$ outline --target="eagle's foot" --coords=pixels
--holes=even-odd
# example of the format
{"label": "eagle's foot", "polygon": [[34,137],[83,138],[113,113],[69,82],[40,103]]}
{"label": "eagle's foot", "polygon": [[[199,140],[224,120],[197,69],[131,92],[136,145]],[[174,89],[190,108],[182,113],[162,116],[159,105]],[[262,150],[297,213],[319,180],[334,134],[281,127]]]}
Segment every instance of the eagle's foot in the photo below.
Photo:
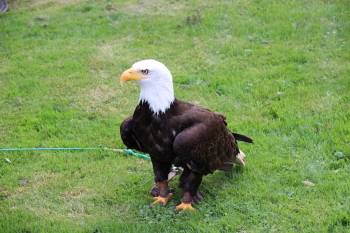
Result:
{"label": "eagle's foot", "polygon": [[181,211],[188,210],[192,211],[195,210],[192,206],[192,204],[191,203],[187,203],[181,202],[182,203],[176,206],[176,211]]}
{"label": "eagle's foot", "polygon": [[161,195],[154,197],[153,196],[154,202],[153,201],[152,205],[159,204],[163,206],[165,206],[171,198],[173,195],[173,193],[167,193],[169,194],[165,197],[162,197]]}

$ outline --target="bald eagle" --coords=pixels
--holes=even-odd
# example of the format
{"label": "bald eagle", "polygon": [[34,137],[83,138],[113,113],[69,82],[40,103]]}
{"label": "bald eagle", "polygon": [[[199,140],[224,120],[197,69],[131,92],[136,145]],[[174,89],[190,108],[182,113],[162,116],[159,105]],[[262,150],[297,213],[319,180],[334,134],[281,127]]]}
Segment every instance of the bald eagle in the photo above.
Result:
{"label": "bald eagle", "polygon": [[180,187],[183,192],[182,203],[175,207],[177,211],[194,209],[191,205],[202,198],[198,191],[203,176],[218,170],[230,170],[234,163],[244,165],[244,154],[238,149],[237,140],[252,143],[252,139],[246,136],[234,133],[229,130],[224,116],[193,104],[176,99],[174,95],[172,74],[164,64],[152,59],[137,61],[131,68],[123,72],[119,79],[121,83],[131,80],[138,81],[141,90],[139,102],[132,116],[124,120],[120,127],[122,141],[127,147],[141,151],[150,155],[153,167],[157,191],[153,204],[166,205],[173,194],[169,189],[167,178],[173,164],[184,169],[180,179]]}

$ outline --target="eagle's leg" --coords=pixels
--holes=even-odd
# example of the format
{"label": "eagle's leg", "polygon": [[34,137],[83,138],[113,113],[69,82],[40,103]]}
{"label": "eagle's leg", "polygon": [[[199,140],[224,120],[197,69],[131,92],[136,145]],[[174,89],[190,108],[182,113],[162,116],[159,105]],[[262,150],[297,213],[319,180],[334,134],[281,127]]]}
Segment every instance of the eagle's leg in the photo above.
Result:
{"label": "eagle's leg", "polygon": [[[160,191],[158,186],[158,182],[157,184],[156,182],[150,191],[150,195],[153,197],[156,197],[160,195]],[[169,188],[169,192],[172,193],[174,193],[174,189],[173,188]],[[168,179],[168,183],[169,185],[169,181]]]}
{"label": "eagle's leg", "polygon": [[164,206],[167,204],[171,197],[172,197],[173,193],[169,192],[168,185],[168,181],[161,181],[163,182],[158,182],[157,184],[159,188],[160,192],[159,196],[154,197],[154,202],[151,204],[160,204]]}
{"label": "eagle's leg", "polygon": [[[179,167],[172,166],[171,169],[171,170],[168,175],[168,183],[177,175],[183,171],[183,168]],[[158,196],[159,196],[159,188],[157,184],[158,183],[155,183],[150,192],[151,196],[155,197]],[[169,191],[169,192],[174,193],[174,189],[170,188]]]}
{"label": "eagle's leg", "polygon": [[193,206],[192,208],[192,203],[200,201],[203,197],[199,194],[198,189],[202,181],[202,175],[187,168],[185,168],[180,178],[180,186],[183,190],[183,196],[181,200],[181,204],[175,207],[177,211],[188,210],[194,210]]}
{"label": "eagle's leg", "polygon": [[152,160],[153,168],[155,176],[156,187],[159,191],[155,194],[158,196],[154,196],[154,200],[153,204],[160,204],[164,206],[165,206],[172,196],[173,194],[169,189],[167,180],[169,171],[170,171],[171,165],[170,163],[164,163]]}

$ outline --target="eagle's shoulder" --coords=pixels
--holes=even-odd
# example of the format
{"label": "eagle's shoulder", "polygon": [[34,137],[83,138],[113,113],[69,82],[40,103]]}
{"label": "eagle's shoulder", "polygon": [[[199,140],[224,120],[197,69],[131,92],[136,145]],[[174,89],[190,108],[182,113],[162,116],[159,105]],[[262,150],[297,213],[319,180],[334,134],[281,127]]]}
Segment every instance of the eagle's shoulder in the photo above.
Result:
{"label": "eagle's shoulder", "polygon": [[170,110],[170,115],[174,117],[176,120],[181,121],[196,123],[210,123],[208,122],[217,123],[224,123],[226,126],[226,120],[225,116],[220,113],[216,112],[214,112],[204,107],[187,102],[179,100],[176,99],[173,104]]}

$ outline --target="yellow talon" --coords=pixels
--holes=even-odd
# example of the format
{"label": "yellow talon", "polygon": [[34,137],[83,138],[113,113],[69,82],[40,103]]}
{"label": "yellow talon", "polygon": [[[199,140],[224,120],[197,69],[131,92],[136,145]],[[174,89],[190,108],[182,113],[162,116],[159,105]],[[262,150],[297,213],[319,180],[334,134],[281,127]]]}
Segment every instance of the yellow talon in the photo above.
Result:
{"label": "yellow talon", "polygon": [[163,205],[164,206],[166,205],[172,196],[174,194],[170,193],[165,197],[158,196],[153,198],[154,199],[154,203],[153,201],[152,205],[159,204]]}
{"label": "yellow talon", "polygon": [[191,210],[191,211],[196,210],[192,207],[191,203],[183,203],[183,202],[177,206],[176,207],[176,211]]}

